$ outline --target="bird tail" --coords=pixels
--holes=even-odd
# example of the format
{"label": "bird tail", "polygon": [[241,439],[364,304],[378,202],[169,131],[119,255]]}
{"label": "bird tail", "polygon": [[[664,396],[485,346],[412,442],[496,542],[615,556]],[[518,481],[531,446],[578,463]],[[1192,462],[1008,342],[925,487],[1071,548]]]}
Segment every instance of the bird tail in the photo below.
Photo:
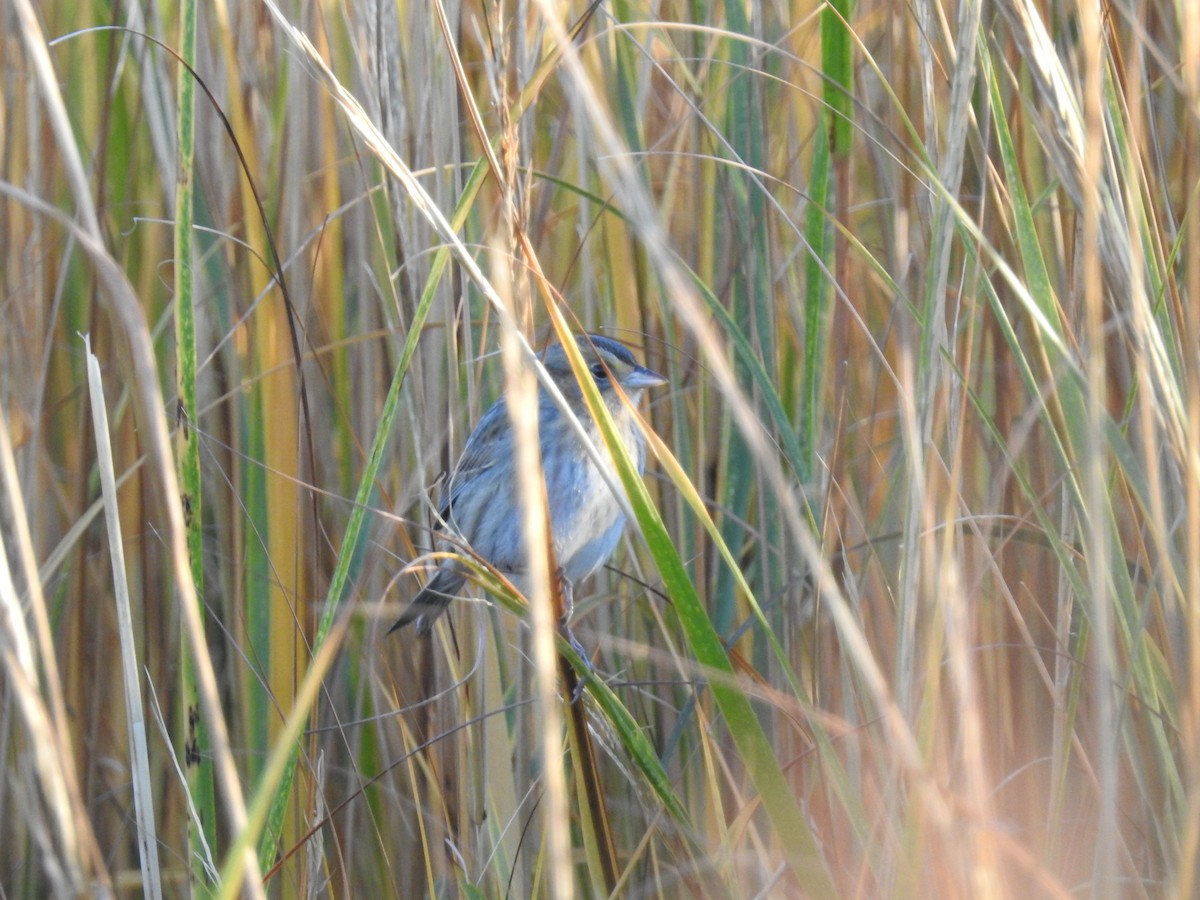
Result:
{"label": "bird tail", "polygon": [[430,632],[435,621],[446,611],[450,602],[465,582],[465,574],[455,568],[443,568],[438,570],[432,579],[416,596],[388,631],[388,635],[415,622],[417,634],[423,636]]}

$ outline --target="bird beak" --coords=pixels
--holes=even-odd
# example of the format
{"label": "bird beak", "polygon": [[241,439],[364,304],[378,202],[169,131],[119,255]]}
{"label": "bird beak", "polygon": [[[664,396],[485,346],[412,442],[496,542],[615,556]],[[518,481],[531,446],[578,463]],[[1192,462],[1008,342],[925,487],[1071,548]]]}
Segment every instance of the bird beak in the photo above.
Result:
{"label": "bird beak", "polygon": [[669,380],[660,374],[642,366],[638,366],[621,381],[622,386],[627,389],[643,389],[666,384]]}

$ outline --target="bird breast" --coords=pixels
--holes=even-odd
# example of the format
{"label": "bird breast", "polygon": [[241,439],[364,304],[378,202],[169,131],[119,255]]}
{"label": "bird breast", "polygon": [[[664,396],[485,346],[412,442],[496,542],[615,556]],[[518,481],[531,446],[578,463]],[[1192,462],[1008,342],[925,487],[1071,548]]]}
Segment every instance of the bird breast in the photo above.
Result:
{"label": "bird breast", "polygon": [[[602,565],[616,548],[625,524],[622,507],[600,470],[579,446],[572,453],[547,453],[548,448],[543,445],[543,464],[545,469],[550,518],[557,559],[567,578],[573,582],[586,577]],[[643,464],[644,448],[640,433],[618,419],[618,425],[624,425],[622,437],[640,473]],[[613,479],[619,483],[610,455],[596,428],[592,426],[588,429]],[[570,439],[578,445],[578,440],[572,435]]]}

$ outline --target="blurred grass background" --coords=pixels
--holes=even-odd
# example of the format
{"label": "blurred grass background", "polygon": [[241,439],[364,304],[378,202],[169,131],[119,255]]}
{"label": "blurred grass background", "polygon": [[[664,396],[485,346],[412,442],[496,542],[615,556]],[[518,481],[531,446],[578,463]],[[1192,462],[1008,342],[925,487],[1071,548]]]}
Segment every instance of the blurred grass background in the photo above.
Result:
{"label": "blurred grass background", "polygon": [[[992,3],[370,2],[84,4],[14,0],[0,10],[0,523],[0,749],[0,884],[4,895],[564,896],[559,863],[579,896],[1195,897],[1200,823],[1200,241],[1190,217],[1200,177],[1200,29],[1183,4]],[[410,564],[430,548],[429,489],[503,385],[497,303],[506,304],[535,348],[552,337],[550,303],[571,327],[612,334],[672,381],[643,410],[661,443],[633,529],[607,571],[576,592],[575,628],[603,681],[561,710],[568,803],[546,800],[545,711],[535,697],[527,627],[506,608],[463,602],[429,640],[382,634],[420,582]],[[83,334],[89,335],[109,421],[96,429]],[[124,596],[133,641],[118,640]]]}

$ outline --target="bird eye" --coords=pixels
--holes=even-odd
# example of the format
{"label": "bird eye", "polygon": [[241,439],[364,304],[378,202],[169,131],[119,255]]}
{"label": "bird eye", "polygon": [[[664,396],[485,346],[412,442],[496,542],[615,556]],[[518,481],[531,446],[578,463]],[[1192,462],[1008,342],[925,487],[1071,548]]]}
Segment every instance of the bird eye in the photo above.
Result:
{"label": "bird eye", "polygon": [[608,373],[605,367],[599,363],[591,365],[590,370],[596,380],[601,381],[607,379]]}

